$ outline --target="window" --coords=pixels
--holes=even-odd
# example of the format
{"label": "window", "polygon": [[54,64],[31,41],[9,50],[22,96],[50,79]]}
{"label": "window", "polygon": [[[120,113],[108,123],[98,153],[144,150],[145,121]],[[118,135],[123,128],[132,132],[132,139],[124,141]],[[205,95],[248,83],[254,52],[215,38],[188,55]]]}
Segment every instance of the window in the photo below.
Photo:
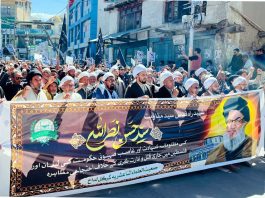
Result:
{"label": "window", "polygon": [[76,18],[77,16],[76,21],[78,21],[81,17],[81,9],[80,2],[77,6],[76,12],[77,12]]}
{"label": "window", "polygon": [[89,13],[90,11],[90,0],[84,0],[83,13],[85,15]]}
{"label": "window", "polygon": [[90,28],[90,22],[91,21],[87,20],[82,24],[83,28],[83,41],[84,41],[89,38]]}
{"label": "window", "polygon": [[165,22],[180,22],[182,20],[182,16],[184,15],[188,15],[190,13],[190,9],[184,9],[184,8],[189,6],[184,6],[184,5],[190,2],[186,1],[168,1],[167,3],[166,1],[165,12]]}
{"label": "window", "polygon": [[70,23],[70,25],[74,24],[74,15],[72,10],[69,15]]}
{"label": "window", "polygon": [[71,29],[70,34],[70,42],[73,42],[74,40],[74,29]]}
{"label": "window", "polygon": [[120,32],[140,28],[141,26],[142,8],[142,4],[132,4],[132,5],[124,7],[119,10],[120,14],[119,25],[119,30]]}
{"label": "window", "polygon": [[21,26],[21,29],[31,29],[32,27],[32,25],[25,24],[21,24],[20,28]]}

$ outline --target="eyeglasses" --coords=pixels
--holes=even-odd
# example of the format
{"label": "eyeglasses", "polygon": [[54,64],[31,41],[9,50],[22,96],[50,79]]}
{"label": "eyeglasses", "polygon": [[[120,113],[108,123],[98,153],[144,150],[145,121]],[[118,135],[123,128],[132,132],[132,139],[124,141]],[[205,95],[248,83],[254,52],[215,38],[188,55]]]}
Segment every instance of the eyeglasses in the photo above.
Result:
{"label": "eyeglasses", "polygon": [[233,120],[227,120],[227,124],[232,124],[233,123],[237,125],[238,125],[242,124],[243,120],[243,118],[239,117],[237,119]]}
{"label": "eyeglasses", "polygon": [[22,80],[24,78],[22,77],[17,77],[14,79],[18,80]]}
{"label": "eyeglasses", "polygon": [[194,89],[199,89],[199,87],[194,87]]}

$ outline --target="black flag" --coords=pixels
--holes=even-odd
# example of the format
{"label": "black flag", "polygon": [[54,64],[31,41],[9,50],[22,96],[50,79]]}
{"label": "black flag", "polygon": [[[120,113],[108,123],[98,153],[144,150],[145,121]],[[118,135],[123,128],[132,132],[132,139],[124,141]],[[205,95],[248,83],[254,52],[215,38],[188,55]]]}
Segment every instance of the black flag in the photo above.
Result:
{"label": "black flag", "polygon": [[118,59],[120,60],[120,64],[124,67],[126,67],[126,63],[124,57],[120,48],[119,47],[117,58]]}
{"label": "black flag", "polygon": [[99,30],[97,45],[97,50],[95,60],[95,64],[99,64],[103,62],[104,52],[104,44],[102,35],[101,28]]}
{"label": "black flag", "polygon": [[86,54],[85,58],[87,59],[90,58],[90,44],[88,43]]}
{"label": "black flag", "polygon": [[66,24],[66,20],[65,15],[64,17],[61,33],[59,43],[59,50],[60,62],[63,63],[64,63],[64,60],[65,54],[67,51],[67,35]]}

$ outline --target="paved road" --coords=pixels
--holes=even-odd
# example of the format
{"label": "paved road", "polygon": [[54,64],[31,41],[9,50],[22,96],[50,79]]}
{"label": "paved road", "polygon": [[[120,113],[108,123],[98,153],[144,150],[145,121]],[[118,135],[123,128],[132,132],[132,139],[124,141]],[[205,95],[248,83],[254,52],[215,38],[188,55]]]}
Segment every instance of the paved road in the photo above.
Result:
{"label": "paved road", "polygon": [[239,170],[231,172],[225,172],[219,169],[212,169],[186,174],[138,184],[122,187],[86,193],[74,195],[76,197],[111,197],[134,198],[169,198],[173,197],[188,198],[230,198],[261,197],[265,197],[265,158],[258,158],[253,161],[254,165],[252,167],[248,167],[242,164],[238,165]]}

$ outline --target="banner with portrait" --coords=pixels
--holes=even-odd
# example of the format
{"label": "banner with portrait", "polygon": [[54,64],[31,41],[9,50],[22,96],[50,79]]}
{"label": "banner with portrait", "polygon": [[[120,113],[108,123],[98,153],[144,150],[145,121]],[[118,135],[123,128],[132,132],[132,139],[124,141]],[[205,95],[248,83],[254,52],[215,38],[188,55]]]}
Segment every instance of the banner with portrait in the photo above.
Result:
{"label": "banner with portrait", "polygon": [[0,111],[1,121],[0,125],[1,131],[0,135],[2,148],[0,156],[1,163],[0,168],[1,192],[11,196],[66,195],[122,186],[220,166],[242,162],[254,158],[264,150],[264,110],[264,93],[260,91],[252,91],[245,94],[214,97],[204,97],[196,99],[183,99],[117,100],[89,100],[77,102],[57,102],[11,103],[7,102],[0,105]]}

